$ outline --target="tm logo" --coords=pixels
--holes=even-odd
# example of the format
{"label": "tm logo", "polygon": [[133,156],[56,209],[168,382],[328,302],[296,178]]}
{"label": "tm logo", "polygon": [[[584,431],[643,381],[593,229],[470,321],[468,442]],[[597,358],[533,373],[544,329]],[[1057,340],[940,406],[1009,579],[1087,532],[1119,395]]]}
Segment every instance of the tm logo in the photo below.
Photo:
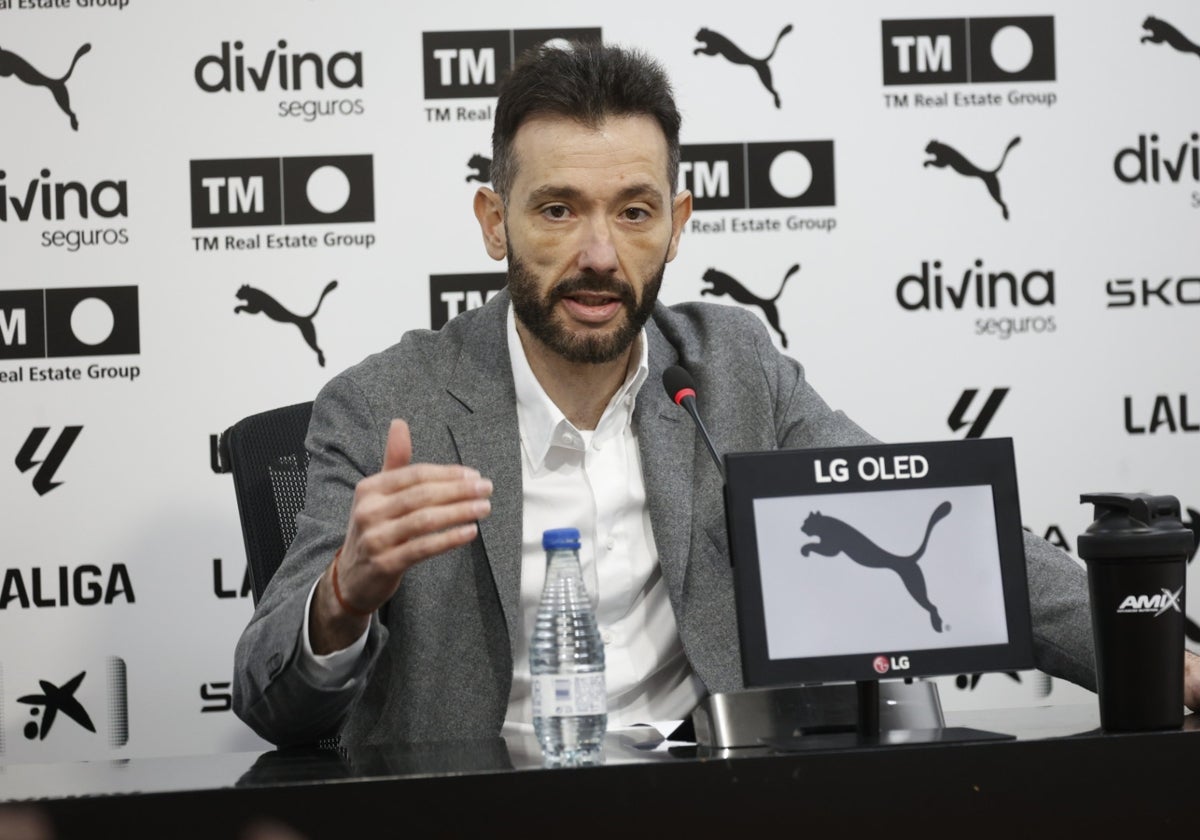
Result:
{"label": "tm logo", "polygon": [[948,424],[951,430],[956,432],[971,424],[965,436],[969,439],[982,437],[1004,398],[1008,394],[1009,388],[994,388],[986,399],[981,410],[973,421],[966,419],[965,415],[974,401],[978,393],[978,389],[965,389],[948,418]]}
{"label": "tm logo", "polygon": [[15,464],[22,473],[41,463],[41,467],[34,476],[33,485],[38,494],[43,496],[64,482],[53,481],[54,475],[82,430],[83,426],[66,426],[51,447],[45,458],[41,460],[35,460],[35,454],[51,430],[47,427],[35,427],[26,439],[15,459]]}
{"label": "tm logo", "polygon": [[563,28],[559,29],[442,31],[422,33],[422,55],[425,99],[436,99],[490,97],[496,95],[499,81],[507,75],[517,57],[526,51],[542,44],[564,45],[570,42],[600,43],[601,28]]}

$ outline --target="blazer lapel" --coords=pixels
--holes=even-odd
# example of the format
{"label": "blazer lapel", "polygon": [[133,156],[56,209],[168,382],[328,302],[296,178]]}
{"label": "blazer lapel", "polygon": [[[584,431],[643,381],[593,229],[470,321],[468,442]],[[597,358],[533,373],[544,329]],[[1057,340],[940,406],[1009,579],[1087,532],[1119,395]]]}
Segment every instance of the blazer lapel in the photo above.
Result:
{"label": "blazer lapel", "polygon": [[485,306],[466,335],[455,371],[446,391],[468,411],[451,418],[448,424],[462,464],[475,468],[493,483],[491,515],[480,522],[480,536],[505,617],[510,640],[516,639],[520,608],[521,548],[523,517],[523,490],[516,402],[506,338],[507,292],[502,292]]}
{"label": "blazer lapel", "polygon": [[669,399],[661,383],[664,370],[677,362],[677,353],[650,319],[645,327],[649,347],[649,376],[638,396],[634,415],[643,467],[645,488],[656,549],[671,600],[678,610],[681,605],[683,586],[690,549],[693,495],[693,471],[696,441],[695,427],[684,410]]}

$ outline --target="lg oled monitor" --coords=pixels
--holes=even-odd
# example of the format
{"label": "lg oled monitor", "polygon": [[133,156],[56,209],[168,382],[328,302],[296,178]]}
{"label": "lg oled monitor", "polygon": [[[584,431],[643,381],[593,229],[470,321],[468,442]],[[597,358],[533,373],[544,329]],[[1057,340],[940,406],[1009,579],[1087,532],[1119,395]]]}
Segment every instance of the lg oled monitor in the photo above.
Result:
{"label": "lg oled monitor", "polygon": [[726,455],[726,501],[744,674],[747,686],[850,681],[1025,669],[1033,666],[1026,573],[1012,445],[1008,438],[733,454]]}

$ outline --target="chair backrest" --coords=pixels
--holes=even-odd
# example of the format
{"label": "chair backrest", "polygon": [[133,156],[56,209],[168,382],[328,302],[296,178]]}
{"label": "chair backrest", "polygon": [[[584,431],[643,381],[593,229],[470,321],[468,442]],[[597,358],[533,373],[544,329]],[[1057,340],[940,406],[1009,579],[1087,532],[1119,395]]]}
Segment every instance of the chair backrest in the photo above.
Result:
{"label": "chair backrest", "polygon": [[250,574],[254,603],[257,604],[270,579],[278,568],[296,532],[295,518],[304,505],[308,456],[304,443],[311,414],[312,401],[272,410],[246,417],[224,431],[220,437],[219,450],[223,468],[232,473]]}

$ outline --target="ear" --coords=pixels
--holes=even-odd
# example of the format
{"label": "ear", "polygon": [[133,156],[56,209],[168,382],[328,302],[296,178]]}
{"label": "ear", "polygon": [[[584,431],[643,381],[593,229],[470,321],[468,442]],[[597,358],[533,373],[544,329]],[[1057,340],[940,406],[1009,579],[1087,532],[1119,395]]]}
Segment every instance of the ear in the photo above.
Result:
{"label": "ear", "polygon": [[507,255],[506,231],[504,224],[504,205],[500,196],[490,188],[480,187],[475,194],[473,206],[475,214],[480,226],[486,250],[494,260],[503,260]]}
{"label": "ear", "polygon": [[668,263],[676,257],[680,237],[687,222],[691,215],[693,202],[692,195],[687,189],[676,194],[672,202],[672,233],[666,259]]}

